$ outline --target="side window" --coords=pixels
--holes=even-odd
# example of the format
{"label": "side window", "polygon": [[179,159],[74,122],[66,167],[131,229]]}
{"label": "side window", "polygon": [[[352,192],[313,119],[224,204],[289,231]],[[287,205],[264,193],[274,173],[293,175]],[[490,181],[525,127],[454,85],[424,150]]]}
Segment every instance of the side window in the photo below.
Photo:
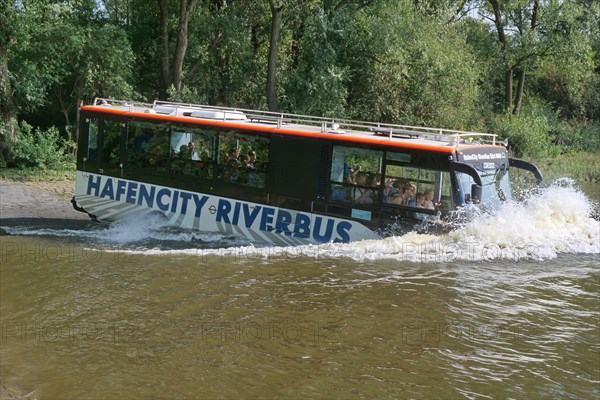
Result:
{"label": "side window", "polygon": [[332,164],[330,177],[331,183],[331,201],[347,202],[367,206],[372,205],[377,203],[379,190],[381,183],[381,171],[383,152],[379,151],[360,148],[337,145],[333,147]]}
{"label": "side window", "polygon": [[175,174],[197,176],[206,179],[212,179],[214,166],[214,151],[215,147],[216,133],[199,128],[180,126],[176,126],[171,129],[170,144],[171,161],[170,166],[171,172]]}
{"label": "side window", "polygon": [[149,169],[157,171],[166,171],[168,156],[167,148],[168,144],[168,126],[165,124],[156,124],[137,121],[133,121],[128,124],[127,149],[127,166],[140,169]]}
{"label": "side window", "polygon": [[86,157],[88,161],[97,161],[98,157],[98,119],[92,118],[89,123],[88,146],[87,150]]}
{"label": "side window", "polygon": [[120,122],[111,121],[105,120],[103,127],[103,138],[102,161],[103,166],[117,167],[120,163],[120,145],[121,129],[122,127]]}
{"label": "side window", "polygon": [[218,174],[218,178],[225,182],[238,184],[251,187],[264,188],[266,179],[266,174],[268,166],[269,152],[269,139],[262,137],[240,133],[235,131],[224,132],[219,135]]}
{"label": "side window", "polygon": [[401,165],[395,163],[386,165],[385,185],[384,190],[384,203],[388,204],[430,209],[431,210],[446,210],[451,208],[452,204],[452,199],[451,184],[449,172],[434,170],[407,165]]}

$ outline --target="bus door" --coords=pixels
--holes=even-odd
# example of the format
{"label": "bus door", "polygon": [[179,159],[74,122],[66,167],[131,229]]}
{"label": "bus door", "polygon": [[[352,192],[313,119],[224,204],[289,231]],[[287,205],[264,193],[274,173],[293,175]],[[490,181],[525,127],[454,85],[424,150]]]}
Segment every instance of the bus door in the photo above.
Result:
{"label": "bus door", "polygon": [[78,161],[78,169],[89,172],[96,173],[98,172],[98,160],[99,162],[98,149],[99,123],[99,118],[85,118],[82,123],[81,130],[82,134],[79,140]]}
{"label": "bus door", "polygon": [[99,152],[97,173],[117,177],[123,177],[124,154],[126,131],[126,125],[124,122],[108,120],[100,120],[99,128],[98,143]]}

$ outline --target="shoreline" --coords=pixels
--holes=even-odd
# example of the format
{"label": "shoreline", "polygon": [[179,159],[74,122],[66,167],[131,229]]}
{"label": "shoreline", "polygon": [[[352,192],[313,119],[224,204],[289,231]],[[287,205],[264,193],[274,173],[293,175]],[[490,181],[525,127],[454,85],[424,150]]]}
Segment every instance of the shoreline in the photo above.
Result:
{"label": "shoreline", "polygon": [[75,188],[75,181],[68,181],[36,181],[24,182],[4,181],[0,182],[0,219],[17,218],[53,218],[77,220],[84,220],[89,218],[86,214],[76,211],[72,206],[70,200],[73,196]]}
{"label": "shoreline", "polygon": [[39,227],[48,228],[79,229],[86,227],[94,223],[87,214],[74,209],[71,202],[75,187],[75,181],[63,180],[65,181],[41,181],[23,182],[1,181],[0,186],[0,235],[8,235],[1,226],[9,227],[34,225]]}

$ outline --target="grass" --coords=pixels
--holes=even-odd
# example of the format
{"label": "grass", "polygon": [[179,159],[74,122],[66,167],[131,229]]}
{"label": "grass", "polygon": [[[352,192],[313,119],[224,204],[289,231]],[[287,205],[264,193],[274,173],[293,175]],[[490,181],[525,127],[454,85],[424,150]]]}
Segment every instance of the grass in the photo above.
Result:
{"label": "grass", "polygon": [[15,181],[20,182],[43,181],[54,181],[75,180],[75,167],[71,168],[59,169],[26,168],[0,168],[0,181]]}
{"label": "grass", "polygon": [[536,159],[530,160],[539,167],[543,174],[545,182],[549,183],[555,181],[556,179],[565,177],[573,179],[579,183],[600,183],[600,153],[589,153],[579,152],[577,153],[567,153],[548,159]]}

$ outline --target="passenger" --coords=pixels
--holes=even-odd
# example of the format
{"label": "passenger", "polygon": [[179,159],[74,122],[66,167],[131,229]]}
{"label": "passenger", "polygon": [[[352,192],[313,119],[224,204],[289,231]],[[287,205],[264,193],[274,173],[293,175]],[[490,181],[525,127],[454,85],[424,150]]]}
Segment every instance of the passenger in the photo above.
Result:
{"label": "passenger", "polygon": [[388,203],[389,202],[397,195],[397,190],[394,186],[395,179],[388,178],[386,181],[384,189],[384,202]]}
{"label": "passenger", "polygon": [[231,151],[230,157],[230,161],[238,165],[242,164],[241,163],[240,154],[240,149],[238,148],[232,148]]}
{"label": "passenger", "polygon": [[373,177],[372,182],[372,186],[374,187],[378,187],[381,185],[382,179],[382,174],[380,170],[379,169]]}
{"label": "passenger", "polygon": [[439,206],[439,204],[434,203],[433,199],[434,197],[434,191],[433,189],[429,189],[424,192],[425,200],[424,204],[425,208],[432,210],[436,210]]}
{"label": "passenger", "polygon": [[356,185],[362,187],[354,187],[352,193],[353,193],[352,198],[355,203],[362,204],[372,204],[373,200],[371,196],[372,193],[370,189],[363,187],[367,185],[367,173],[359,172],[356,177]]}
{"label": "passenger", "polygon": [[254,170],[255,168],[255,164],[257,161],[257,159],[256,152],[253,150],[248,153],[249,162],[248,160],[247,164],[247,168],[251,170]]}
{"label": "passenger", "polygon": [[224,165],[225,164],[229,163],[230,157],[229,153],[225,152],[227,151],[222,151],[221,154],[221,161]]}
{"label": "passenger", "polygon": [[[416,208],[419,208],[426,209],[425,204],[426,198],[424,194],[420,193],[416,195]],[[416,219],[423,220],[429,219],[429,215],[424,213],[416,212],[415,215]]]}
{"label": "passenger", "polygon": [[354,169],[350,169],[350,175],[352,183],[356,183],[357,185],[357,177],[360,172],[362,172],[362,167],[359,165],[357,165]]}
{"label": "passenger", "polygon": [[191,139],[190,142],[188,144],[188,156],[193,160],[197,161],[200,159],[196,151],[196,144]]}
{"label": "passenger", "polygon": [[393,182],[393,187],[395,191],[394,196],[388,198],[388,202],[395,205],[405,205],[406,200],[405,195],[407,187],[410,185],[406,180],[402,179],[398,179]]}
{"label": "passenger", "polygon": [[416,204],[415,195],[416,197],[416,186],[411,184],[405,190],[405,194],[404,192],[403,196],[405,199],[405,205],[414,207]]}
{"label": "passenger", "polygon": [[380,185],[380,181],[381,177],[379,174],[379,178],[376,173],[375,175],[370,176],[370,178],[368,181],[368,185],[374,189],[372,189],[367,190],[370,192],[369,195],[370,202],[368,204],[375,202],[378,197],[378,189]]}

